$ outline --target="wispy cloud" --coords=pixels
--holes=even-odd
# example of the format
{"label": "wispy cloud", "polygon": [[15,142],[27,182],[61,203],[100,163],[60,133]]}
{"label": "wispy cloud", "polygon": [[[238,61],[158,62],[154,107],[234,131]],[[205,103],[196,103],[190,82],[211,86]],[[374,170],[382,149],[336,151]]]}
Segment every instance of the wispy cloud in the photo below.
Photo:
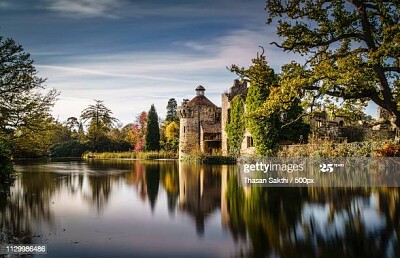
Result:
{"label": "wispy cloud", "polygon": [[[229,17],[240,19],[246,18],[251,21],[255,16],[248,15],[246,9],[256,6],[262,11],[264,4],[262,0],[253,1],[231,0],[227,1],[223,0],[216,1],[212,0],[194,1],[175,1],[171,0],[167,2],[163,0],[159,1],[149,1],[113,0],[41,0],[45,3],[44,8],[53,11],[72,17],[82,18],[101,17],[109,18],[132,17],[140,18],[147,17],[171,17],[180,18],[187,17],[198,18],[203,17],[219,19]],[[229,10],[225,7],[229,5]]]}
{"label": "wispy cloud", "polygon": [[[70,110],[69,106],[74,106],[74,110],[83,109],[87,99],[102,99],[109,103],[116,116],[125,122],[144,109],[147,109],[150,104],[155,103],[159,113],[163,114],[168,99],[174,97],[179,100],[193,96],[193,90],[199,83],[207,87],[207,96],[218,105],[220,105],[220,94],[232,85],[232,80],[237,76],[226,70],[226,66],[233,64],[248,66],[256,55],[259,45],[265,46],[267,57],[271,66],[277,69],[284,63],[296,58],[286,54],[282,55],[280,50],[269,45],[270,40],[266,31],[261,27],[253,30],[247,29],[235,30],[213,39],[201,41],[190,40],[171,43],[172,49],[161,51],[137,51],[92,55],[81,54],[58,63],[49,63],[37,65],[41,75],[49,78],[47,82],[49,87],[55,87],[60,90],[65,98],[56,105],[55,113],[61,112],[60,117],[66,119],[66,114]],[[82,104],[78,105],[77,100],[71,101],[67,98],[77,96],[77,91],[79,97],[83,98]]]}
{"label": "wispy cloud", "polygon": [[89,75],[113,77],[125,78],[134,79],[142,79],[158,81],[170,81],[177,82],[175,81],[186,82],[193,82],[191,81],[178,79],[165,77],[153,76],[149,76],[138,74],[127,74],[115,72],[110,72],[99,70],[87,68],[71,67],[66,66],[48,65],[36,65],[36,67],[44,69],[53,70],[58,71],[67,75],[68,74],[75,76],[84,75]]}
{"label": "wispy cloud", "polygon": [[111,18],[116,17],[113,12],[116,8],[121,6],[122,2],[119,0],[47,0],[47,9],[58,12],[73,16],[94,17],[109,17]]}

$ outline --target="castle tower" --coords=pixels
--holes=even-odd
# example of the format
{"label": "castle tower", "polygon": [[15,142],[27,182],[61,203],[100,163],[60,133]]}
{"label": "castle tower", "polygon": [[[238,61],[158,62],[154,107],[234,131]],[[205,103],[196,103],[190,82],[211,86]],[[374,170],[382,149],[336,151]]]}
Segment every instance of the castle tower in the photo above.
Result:
{"label": "castle tower", "polygon": [[200,85],[195,89],[196,95],[192,100],[185,99],[178,108],[178,115],[180,119],[179,156],[180,159],[188,154],[201,152],[204,153],[210,153],[214,150],[220,148],[221,136],[220,137],[221,131],[221,109],[211,102],[205,95],[205,88]]}
{"label": "castle tower", "polygon": [[179,158],[183,158],[187,154],[195,150],[198,150],[198,140],[199,136],[197,132],[198,123],[197,122],[197,117],[195,117],[195,111],[192,107],[188,105],[189,101],[188,99],[184,99],[181,106],[178,109],[178,115],[180,119],[179,148]]}

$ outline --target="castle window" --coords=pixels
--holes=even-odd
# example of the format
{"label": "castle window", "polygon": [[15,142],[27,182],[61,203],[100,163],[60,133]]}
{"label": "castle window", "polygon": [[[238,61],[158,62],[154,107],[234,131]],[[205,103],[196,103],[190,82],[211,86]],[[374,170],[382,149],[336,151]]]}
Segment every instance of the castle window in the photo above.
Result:
{"label": "castle window", "polygon": [[183,133],[186,133],[186,126],[184,126],[183,129]]}
{"label": "castle window", "polygon": [[247,136],[247,148],[254,147],[254,145],[253,138],[251,136]]}
{"label": "castle window", "polygon": [[227,122],[229,125],[231,117],[231,112],[230,107],[227,111]]}

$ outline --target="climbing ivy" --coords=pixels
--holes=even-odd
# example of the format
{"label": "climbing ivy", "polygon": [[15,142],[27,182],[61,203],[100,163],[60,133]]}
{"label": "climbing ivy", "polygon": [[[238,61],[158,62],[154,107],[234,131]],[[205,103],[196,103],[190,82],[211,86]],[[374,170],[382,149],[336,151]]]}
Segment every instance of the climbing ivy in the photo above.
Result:
{"label": "climbing ivy", "polygon": [[225,129],[227,134],[228,139],[229,153],[234,156],[239,156],[240,152],[241,145],[244,137],[245,128],[244,109],[244,101],[241,95],[236,95],[232,100],[230,106],[230,120]]}
{"label": "climbing ivy", "polygon": [[248,88],[248,92],[245,103],[246,105],[246,111],[245,115],[246,119],[246,125],[253,138],[254,144],[258,155],[267,156],[273,155],[273,153],[277,150],[279,139],[278,127],[280,128],[279,114],[273,114],[265,115],[263,111],[264,109],[264,105],[270,93],[270,90],[277,85],[277,77],[273,69],[269,67],[263,54],[261,54],[252,60],[252,64],[249,68],[239,67],[235,65],[231,66],[230,70],[238,74],[241,78],[250,82],[250,87]]}

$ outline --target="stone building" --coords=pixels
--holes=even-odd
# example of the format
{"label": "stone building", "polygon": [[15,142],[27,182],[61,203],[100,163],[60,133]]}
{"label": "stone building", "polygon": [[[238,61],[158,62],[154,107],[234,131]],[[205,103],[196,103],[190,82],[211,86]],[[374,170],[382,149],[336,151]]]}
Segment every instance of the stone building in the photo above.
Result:
{"label": "stone building", "polygon": [[333,119],[329,118],[326,111],[322,111],[318,112],[316,111],[310,116],[311,136],[312,138],[322,140],[334,140],[343,141],[346,137],[343,131],[345,126],[346,116],[337,116]]}
{"label": "stone building", "polygon": [[179,157],[181,158],[188,154],[195,153],[213,154],[221,150],[221,108],[218,107],[205,96],[205,88],[201,85],[196,88],[196,96],[190,101],[186,99],[182,102],[181,106],[178,107],[178,115],[180,119]]}
{"label": "stone building", "polygon": [[[221,124],[222,128],[221,127],[222,145],[222,155],[229,155],[229,148],[228,139],[226,131],[226,126],[230,121],[230,104],[234,97],[239,96],[237,95],[242,95],[244,99],[246,98],[248,89],[247,82],[241,82],[236,79],[233,84],[230,88],[228,92],[222,94],[222,107],[221,120],[222,120]],[[245,131],[243,141],[242,141],[240,153],[245,155],[250,153],[250,155],[255,153],[255,148],[253,143],[253,139],[250,133],[246,127]]]}

